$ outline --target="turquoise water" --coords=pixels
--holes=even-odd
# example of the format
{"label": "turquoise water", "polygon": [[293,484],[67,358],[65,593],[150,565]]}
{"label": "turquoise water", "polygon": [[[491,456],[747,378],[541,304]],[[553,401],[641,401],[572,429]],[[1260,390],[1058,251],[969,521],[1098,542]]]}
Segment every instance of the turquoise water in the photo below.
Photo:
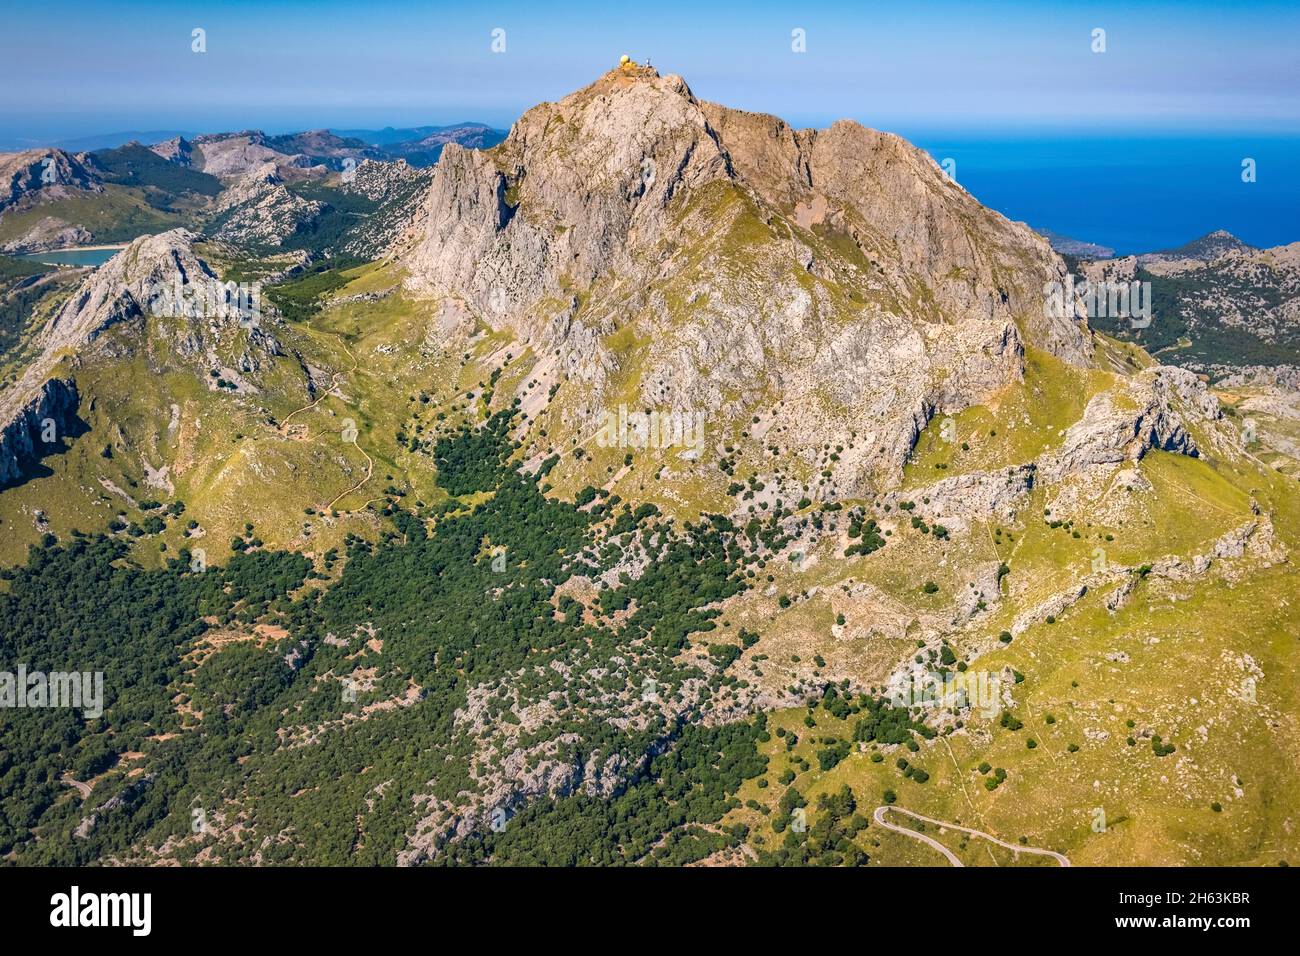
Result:
{"label": "turquoise water", "polygon": [[69,249],[19,255],[17,258],[53,265],[65,265],[98,267],[120,251],[117,247],[108,249]]}

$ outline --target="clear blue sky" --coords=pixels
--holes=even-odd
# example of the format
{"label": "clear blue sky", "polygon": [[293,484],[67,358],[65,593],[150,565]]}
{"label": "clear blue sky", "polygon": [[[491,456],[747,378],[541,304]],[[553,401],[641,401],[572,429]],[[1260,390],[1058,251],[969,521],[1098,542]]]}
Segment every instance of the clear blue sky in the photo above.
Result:
{"label": "clear blue sky", "polygon": [[[844,3],[752,2],[543,3],[336,2],[332,0],[161,2],[41,0],[7,4],[0,41],[0,138],[57,139],[120,130],[338,127],[429,124],[475,119],[506,127],[524,108],[587,84],[624,52],[686,77],[698,96],[783,116],[799,125],[822,125],[841,116],[915,136],[934,130],[1242,130],[1300,131],[1300,4],[1292,2],[997,2],[922,0]],[[191,53],[191,29],[206,29],[207,53]],[[791,52],[791,30],[806,30],[807,53]],[[506,30],[506,53],[491,52],[491,30]],[[1106,53],[1093,54],[1091,32],[1106,29]]]}

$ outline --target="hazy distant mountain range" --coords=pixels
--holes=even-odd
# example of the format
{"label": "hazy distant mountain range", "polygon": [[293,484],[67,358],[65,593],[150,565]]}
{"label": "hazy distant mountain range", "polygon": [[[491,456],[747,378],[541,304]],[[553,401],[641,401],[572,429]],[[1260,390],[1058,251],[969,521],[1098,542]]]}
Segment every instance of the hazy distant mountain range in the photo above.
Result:
{"label": "hazy distant mountain range", "polygon": [[[489,148],[504,139],[505,133],[482,123],[465,122],[450,125],[373,129],[332,129],[278,135],[260,134],[269,139],[287,143],[299,138],[328,134],[343,142],[355,140],[356,148],[372,147],[372,158],[403,158],[413,166],[422,167],[434,163],[447,141],[479,148]],[[0,142],[0,150],[19,152],[46,147],[51,147],[74,153],[116,148],[134,142],[149,145],[175,139],[194,140],[202,136],[219,137],[231,134],[200,134],[192,131],[174,130],[137,131],[132,130],[90,135],[52,142],[13,139]]]}
{"label": "hazy distant mountain range", "polygon": [[[389,215],[369,216],[384,199],[372,191],[382,178],[408,202],[417,194],[422,172],[436,162],[446,144],[456,143],[467,148],[490,148],[504,135],[483,124],[355,131],[356,137],[319,129],[273,136],[257,129],[153,139],[152,134],[119,145],[83,151],[46,147],[0,154],[0,252],[27,253],[92,243],[115,243],[178,226],[199,229],[224,240],[272,245],[313,256],[338,253],[374,254],[373,235],[388,234],[399,220]],[[364,181],[372,193],[362,197],[355,188]],[[86,142],[111,142],[120,137],[109,136]]]}

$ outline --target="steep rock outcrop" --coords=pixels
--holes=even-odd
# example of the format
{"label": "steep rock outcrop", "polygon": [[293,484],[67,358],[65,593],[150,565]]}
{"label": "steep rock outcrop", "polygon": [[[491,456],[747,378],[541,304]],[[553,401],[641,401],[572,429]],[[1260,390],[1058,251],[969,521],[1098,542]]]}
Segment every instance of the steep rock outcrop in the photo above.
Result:
{"label": "steep rock outcrop", "polygon": [[[1092,364],[1087,326],[1070,317],[1051,318],[1044,307],[1045,286],[1066,276],[1063,264],[1043,238],[981,206],[921,151],[893,136],[842,121],[823,131],[794,131],[778,119],[699,102],[681,78],[630,65],[563,99],[528,110],[499,147],[479,153],[449,144],[435,169],[423,210],[396,252],[414,292],[441,298],[557,361],[562,373],[582,384],[566,401],[566,416],[582,434],[597,428],[614,389],[630,387],[644,406],[674,411],[707,410],[719,423],[754,420],[753,434],[777,438],[790,453],[811,461],[827,443],[843,446],[820,493],[834,497],[895,483],[921,428],[936,411],[956,411],[1021,378],[1026,343],[1081,365]],[[624,329],[639,346],[628,351],[610,343]]]}
{"label": "steep rock outcrop", "polygon": [[897,137],[842,120],[823,131],[795,131],[776,118],[698,102],[681,78],[638,69],[613,72],[555,104],[542,104],[522,116],[501,146],[480,153],[449,145],[435,173],[427,201],[428,218],[408,257],[415,288],[462,296],[490,320],[518,321],[517,312],[570,286],[586,287],[601,275],[637,273],[636,249],[679,238],[666,211],[673,199],[715,180],[735,183],[805,228],[822,227],[848,235],[873,267],[888,274],[900,292],[924,279],[928,293],[910,305],[923,318],[969,314],[1022,320],[1035,343],[1082,365],[1089,361],[1086,334],[1074,320],[1045,317],[1043,284],[1064,278],[1064,265],[1043,238],[982,206],[945,175],[928,155]]}
{"label": "steep rock outcrop", "polygon": [[182,136],[178,136],[153,145],[148,148],[157,155],[177,165],[185,167],[192,167],[194,160],[193,145]]}
{"label": "steep rock outcrop", "polygon": [[1195,421],[1212,422],[1222,416],[1217,401],[1191,372],[1176,367],[1158,366],[1133,377],[1126,391],[1103,392],[1090,400],[1081,419],[1067,430],[1063,447],[1042,463],[1043,476],[1051,483],[1101,467],[1108,468],[1127,462],[1137,462],[1151,448],[1198,457],[1200,451],[1184,420],[1185,414]]}
{"label": "steep rock outcrop", "polygon": [[70,379],[50,379],[12,416],[0,423],[0,488],[21,479],[26,467],[41,458],[43,448],[47,447],[54,441],[59,441],[73,429],[79,398],[75,382]]}
{"label": "steep rock outcrop", "polygon": [[280,345],[255,317],[241,313],[236,291],[221,282],[192,249],[193,234],[178,229],[136,240],[96,270],[86,276],[39,333],[34,343],[38,352],[14,385],[0,393],[0,427],[5,427],[26,415],[25,409],[42,394],[52,373],[63,359],[94,354],[106,332],[121,325],[140,330],[148,316],[162,320],[162,342],[169,343],[171,361],[187,360],[212,368],[216,342],[228,330],[247,328],[247,348],[266,354],[277,354]]}
{"label": "steep rock outcrop", "polygon": [[413,285],[426,291],[458,293],[487,318],[503,324],[544,296],[562,294],[562,278],[584,287],[606,272],[633,272],[632,252],[639,244],[656,242],[667,228],[667,205],[677,193],[730,176],[729,165],[698,104],[680,77],[612,74],[555,104],[542,104],[522,116],[502,145],[484,153],[448,143],[436,168],[427,201],[428,219],[410,257]]}
{"label": "steep rock outcrop", "polygon": [[116,323],[142,318],[156,299],[177,287],[219,284],[217,277],[192,251],[193,235],[185,230],[178,229],[137,239],[86,278],[54,316],[37,341],[46,349],[77,349],[92,342],[104,331]]}
{"label": "steep rock outcrop", "polygon": [[1073,318],[1047,316],[1043,306],[1044,284],[1064,279],[1065,269],[1045,238],[983,206],[943,172],[929,155],[897,136],[842,119],[824,130],[794,130],[776,117],[740,111],[709,103],[702,106],[741,179],[780,210],[793,209],[795,219],[804,227],[820,226],[847,234],[870,261],[884,272],[900,267],[903,274],[927,279],[937,312],[950,316],[965,313],[1020,318],[1033,343],[1078,364],[1089,364],[1087,338]]}
{"label": "steep rock outcrop", "polygon": [[24,208],[40,202],[68,198],[83,193],[103,192],[103,187],[93,172],[74,155],[58,149],[38,149],[12,153],[0,153],[0,212],[13,207]]}

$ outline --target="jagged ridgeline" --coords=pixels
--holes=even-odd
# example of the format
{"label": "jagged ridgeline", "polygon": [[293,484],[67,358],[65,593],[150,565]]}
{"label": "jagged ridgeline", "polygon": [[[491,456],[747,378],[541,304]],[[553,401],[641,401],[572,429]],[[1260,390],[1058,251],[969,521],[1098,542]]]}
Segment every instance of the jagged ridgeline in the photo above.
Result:
{"label": "jagged ridgeline", "polygon": [[[0,343],[0,551],[3,666],[104,672],[104,712],[2,709],[3,852],[22,862],[547,862],[928,864],[945,859],[917,834],[923,824],[963,863],[1262,863],[1293,857],[1295,673],[1293,548],[1300,537],[1294,436],[1283,404],[1212,388],[1191,370],[1158,364],[1136,341],[1090,327],[1062,260],[1042,237],[984,207],[906,141],[846,121],[817,132],[699,100],[682,80],[628,62],[566,98],[530,109],[492,149],[447,144],[428,170],[370,158],[346,170],[338,139],[230,134],[152,152],[222,184],[184,225],[140,237],[89,275],[5,265]],[[67,165],[69,200],[84,204],[140,189],[176,213],[212,184],[126,155]],[[1217,243],[1211,281],[1222,284],[1285,258]],[[1199,284],[1203,268],[1114,261],[1098,269],[1155,270]],[[295,166],[281,150],[312,150],[333,165]]]}

